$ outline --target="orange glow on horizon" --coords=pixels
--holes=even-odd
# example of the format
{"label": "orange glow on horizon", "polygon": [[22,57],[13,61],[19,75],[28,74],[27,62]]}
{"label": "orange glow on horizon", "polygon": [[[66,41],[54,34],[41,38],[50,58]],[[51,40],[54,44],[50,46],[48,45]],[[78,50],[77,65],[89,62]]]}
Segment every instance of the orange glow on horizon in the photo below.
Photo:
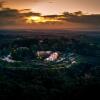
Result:
{"label": "orange glow on horizon", "polygon": [[61,20],[57,18],[46,18],[42,16],[31,16],[24,18],[26,19],[26,23],[32,24],[33,23],[40,23],[53,22],[60,22]]}

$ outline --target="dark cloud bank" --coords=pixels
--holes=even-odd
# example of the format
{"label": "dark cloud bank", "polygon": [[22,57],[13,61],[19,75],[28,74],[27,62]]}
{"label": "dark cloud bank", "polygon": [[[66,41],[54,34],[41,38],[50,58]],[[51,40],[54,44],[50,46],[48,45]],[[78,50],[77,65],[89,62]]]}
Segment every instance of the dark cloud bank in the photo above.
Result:
{"label": "dark cloud bank", "polygon": [[78,23],[87,24],[96,25],[100,25],[100,14],[96,14],[86,15],[82,14],[82,13],[80,10],[79,12],[69,13],[70,12],[65,12],[64,15],[66,18],[64,19],[70,22]]}

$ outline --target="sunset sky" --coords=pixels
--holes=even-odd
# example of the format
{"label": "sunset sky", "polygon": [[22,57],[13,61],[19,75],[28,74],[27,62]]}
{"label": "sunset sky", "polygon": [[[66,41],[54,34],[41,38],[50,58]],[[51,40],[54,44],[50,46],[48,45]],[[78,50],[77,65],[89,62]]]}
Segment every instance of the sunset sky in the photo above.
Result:
{"label": "sunset sky", "polygon": [[23,8],[31,9],[33,11],[39,12],[43,14],[58,14],[62,12],[67,11],[71,12],[78,11],[80,10],[85,12],[86,13],[100,13],[100,0],[5,0],[8,4],[7,3],[8,7],[10,7],[20,9],[25,9]]}
{"label": "sunset sky", "polygon": [[[43,28],[43,29],[46,28],[55,29],[55,28],[59,29],[59,28],[63,29],[68,28],[99,28],[100,26],[100,8],[99,3],[100,5],[100,0],[0,0],[0,23],[0,29],[7,28],[18,28],[16,27],[25,28],[36,28],[34,29]],[[82,14],[75,15],[75,13],[73,13],[78,11],[82,11]],[[68,12],[68,14],[63,15],[63,12]],[[10,9],[7,9],[8,8]]]}

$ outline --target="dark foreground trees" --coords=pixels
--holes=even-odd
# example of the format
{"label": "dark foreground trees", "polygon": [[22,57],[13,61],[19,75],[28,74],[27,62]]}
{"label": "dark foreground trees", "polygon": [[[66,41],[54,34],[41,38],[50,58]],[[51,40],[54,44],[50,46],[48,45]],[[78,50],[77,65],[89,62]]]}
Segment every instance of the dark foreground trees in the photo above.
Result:
{"label": "dark foreground trees", "polygon": [[[8,62],[0,60],[0,97],[4,98],[11,97],[14,99],[20,99],[21,97],[24,99],[30,100],[30,98],[33,100],[50,100],[54,99],[61,100],[67,100],[72,98],[76,99],[76,98],[80,99],[90,97],[90,98],[94,96],[97,98],[99,92],[98,91],[100,88],[100,63],[94,63],[94,59],[95,60],[99,62],[100,58],[99,57],[99,51],[100,49],[98,45],[94,44],[90,45],[89,43],[85,43],[81,42],[81,40],[72,39],[68,40],[61,39],[57,40],[50,40],[46,39],[41,42],[40,40],[24,39],[17,39],[17,41],[15,37],[15,41],[7,42],[7,47],[8,49],[4,49],[6,45],[3,48],[2,45],[1,45],[0,52],[6,54],[5,53],[11,53],[13,59],[22,61],[20,62],[8,63]],[[33,59],[34,53],[34,52],[38,50],[46,50],[59,51],[66,54],[72,52],[79,55],[83,57],[84,56],[85,61],[81,60],[79,64],[75,64],[68,68],[59,69],[56,63],[52,66],[57,69],[51,69],[51,64],[36,65],[35,63],[30,63],[29,59]],[[59,67],[62,67],[62,64],[59,64]],[[10,52],[5,52],[9,49]],[[68,66],[66,64],[66,62],[64,66]],[[1,44],[5,41],[2,41]]]}

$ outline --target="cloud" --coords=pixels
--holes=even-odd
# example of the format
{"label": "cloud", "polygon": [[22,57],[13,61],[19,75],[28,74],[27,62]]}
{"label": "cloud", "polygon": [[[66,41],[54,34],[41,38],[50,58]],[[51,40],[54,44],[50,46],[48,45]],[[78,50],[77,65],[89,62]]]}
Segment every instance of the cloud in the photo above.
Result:
{"label": "cloud", "polygon": [[81,13],[71,13],[65,12],[67,13],[64,13],[65,18],[63,19],[66,21],[76,23],[86,24],[95,25],[99,25],[100,27],[100,14],[97,14],[85,15]]}
{"label": "cloud", "polygon": [[19,11],[15,9],[5,8],[1,10],[0,13],[0,18],[3,17],[9,17],[7,18],[12,17],[20,17],[20,15]]}
{"label": "cloud", "polygon": [[2,8],[5,3],[5,1],[0,1],[0,8]]}
{"label": "cloud", "polygon": [[[14,26],[26,28],[27,27],[36,27],[34,28],[38,27],[39,29],[39,24],[41,28],[44,27],[44,28],[49,27],[51,28],[55,26],[56,28],[59,27],[78,27],[76,26],[81,27],[92,27],[90,28],[96,27],[100,27],[100,14],[98,14],[86,15],[81,12],[77,12],[73,13],[66,12],[60,15],[48,15],[42,16],[41,13],[33,12],[32,13],[30,9],[24,9],[20,10],[8,8],[2,8],[2,10],[0,10],[0,29],[1,27],[5,27],[9,26],[14,27]],[[30,16],[35,16],[44,17],[41,19],[45,19],[45,23],[38,23],[38,24],[33,21],[34,22],[30,25],[26,23],[26,21],[25,17],[29,17]]]}
{"label": "cloud", "polygon": [[28,12],[26,13],[22,13],[23,15],[27,17],[30,16],[41,16],[41,14],[39,13],[32,12]]}
{"label": "cloud", "polygon": [[27,13],[26,11],[25,13],[26,9],[23,9],[24,13],[19,10],[15,9],[7,8],[2,8],[4,9],[0,10],[0,26],[9,25],[23,24],[27,24],[25,23],[25,19],[23,18],[30,16],[39,16],[42,14],[39,13],[31,12],[28,8]]}
{"label": "cloud", "polygon": [[16,25],[17,23],[21,23],[23,20],[23,16],[17,9],[3,8],[4,9],[0,10],[0,26],[11,25]]}

